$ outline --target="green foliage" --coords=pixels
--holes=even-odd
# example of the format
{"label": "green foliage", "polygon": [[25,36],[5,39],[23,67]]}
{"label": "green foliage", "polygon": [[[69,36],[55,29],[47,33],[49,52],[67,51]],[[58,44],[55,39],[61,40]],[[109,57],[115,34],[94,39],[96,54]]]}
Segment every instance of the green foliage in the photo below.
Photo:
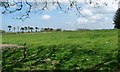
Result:
{"label": "green foliage", "polygon": [[116,12],[115,16],[113,20],[115,25],[115,28],[120,29],[120,8],[118,8],[118,10]]}
{"label": "green foliage", "polygon": [[71,70],[90,71],[113,71],[117,70],[118,65],[116,57],[117,55],[118,45],[118,30],[104,30],[98,31],[100,30],[96,30],[92,31],[82,31],[64,32],[52,32],[40,33],[22,34],[4,34],[2,38],[3,38],[2,43],[6,43],[19,44],[19,45],[24,43],[25,41],[27,44],[27,57],[25,60],[23,54],[23,49],[17,48],[9,50],[10,49],[3,49],[3,71],[14,71],[33,70]]}

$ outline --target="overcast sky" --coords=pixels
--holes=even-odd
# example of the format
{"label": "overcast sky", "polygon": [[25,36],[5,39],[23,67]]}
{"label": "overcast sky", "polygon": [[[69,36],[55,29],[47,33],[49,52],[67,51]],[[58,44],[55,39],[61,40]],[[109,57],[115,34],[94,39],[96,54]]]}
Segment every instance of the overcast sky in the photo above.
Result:
{"label": "overcast sky", "polygon": [[[56,6],[51,6],[49,12],[48,10],[41,14],[36,13],[32,13],[30,14],[30,18],[25,20],[24,22],[20,20],[14,19],[13,18],[13,14],[3,15],[0,14],[1,17],[0,18],[2,21],[2,25],[1,27],[7,31],[8,30],[7,26],[10,25],[13,27],[18,27],[18,26],[22,27],[27,26],[31,26],[35,27],[36,26],[40,28],[49,27],[53,28],[70,29],[75,30],[79,28],[92,29],[113,29],[114,27],[113,23],[113,19],[116,9],[117,11],[118,6],[117,2],[116,4],[112,4],[112,0],[110,1],[109,2],[107,8],[106,6],[102,6],[102,4],[100,7],[96,8],[93,7],[93,5],[83,4],[81,4],[82,9],[81,14],[83,15],[79,17],[75,15],[77,14],[76,13],[74,9],[73,10],[68,12],[68,14],[65,13],[59,10],[56,10]],[[64,5],[63,7],[65,7]]]}

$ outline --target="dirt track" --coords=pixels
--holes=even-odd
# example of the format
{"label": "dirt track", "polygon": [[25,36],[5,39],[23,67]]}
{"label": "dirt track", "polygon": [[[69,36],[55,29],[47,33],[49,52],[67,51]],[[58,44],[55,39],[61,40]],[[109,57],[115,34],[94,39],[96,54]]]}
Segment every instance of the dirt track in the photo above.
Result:
{"label": "dirt track", "polygon": [[0,44],[0,48],[23,48],[25,46],[20,46],[16,44]]}

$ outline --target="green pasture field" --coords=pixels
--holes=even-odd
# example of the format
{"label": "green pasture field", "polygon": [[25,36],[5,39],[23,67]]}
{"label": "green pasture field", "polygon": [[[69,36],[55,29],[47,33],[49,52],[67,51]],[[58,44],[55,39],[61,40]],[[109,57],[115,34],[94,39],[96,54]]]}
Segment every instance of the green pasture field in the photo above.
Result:
{"label": "green pasture field", "polygon": [[23,56],[24,50],[21,48],[17,48],[9,49],[7,48],[3,49],[2,58],[3,62],[2,60],[3,71],[13,71],[15,72],[27,70],[51,70],[77,70],[81,72],[86,72],[91,71],[91,72],[95,71],[100,72],[113,71],[113,72],[118,70],[117,56],[118,46],[118,30],[116,29],[112,30],[96,30],[80,31],[60,32],[49,32],[29,33],[11,34],[7,33],[2,35],[2,44],[14,44],[23,45],[26,41],[27,51],[27,56],[24,60],[24,54]]}

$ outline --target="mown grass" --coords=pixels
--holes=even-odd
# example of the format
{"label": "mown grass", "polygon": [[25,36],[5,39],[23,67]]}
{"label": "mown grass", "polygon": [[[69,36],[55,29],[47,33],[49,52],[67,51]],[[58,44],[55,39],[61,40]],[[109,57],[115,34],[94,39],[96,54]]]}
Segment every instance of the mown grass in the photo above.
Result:
{"label": "mown grass", "polygon": [[20,34],[3,34],[2,39],[2,43],[5,44],[17,44],[21,45],[25,43],[26,41],[27,45],[27,57],[28,58],[24,59],[23,54],[23,49],[16,49],[18,48],[10,49],[3,49],[3,71],[13,71],[32,70],[71,70],[90,71],[114,71],[118,69],[117,57],[118,45],[118,30],[94,30],[92,31],[82,31],[64,32],[54,32],[38,33]]}

